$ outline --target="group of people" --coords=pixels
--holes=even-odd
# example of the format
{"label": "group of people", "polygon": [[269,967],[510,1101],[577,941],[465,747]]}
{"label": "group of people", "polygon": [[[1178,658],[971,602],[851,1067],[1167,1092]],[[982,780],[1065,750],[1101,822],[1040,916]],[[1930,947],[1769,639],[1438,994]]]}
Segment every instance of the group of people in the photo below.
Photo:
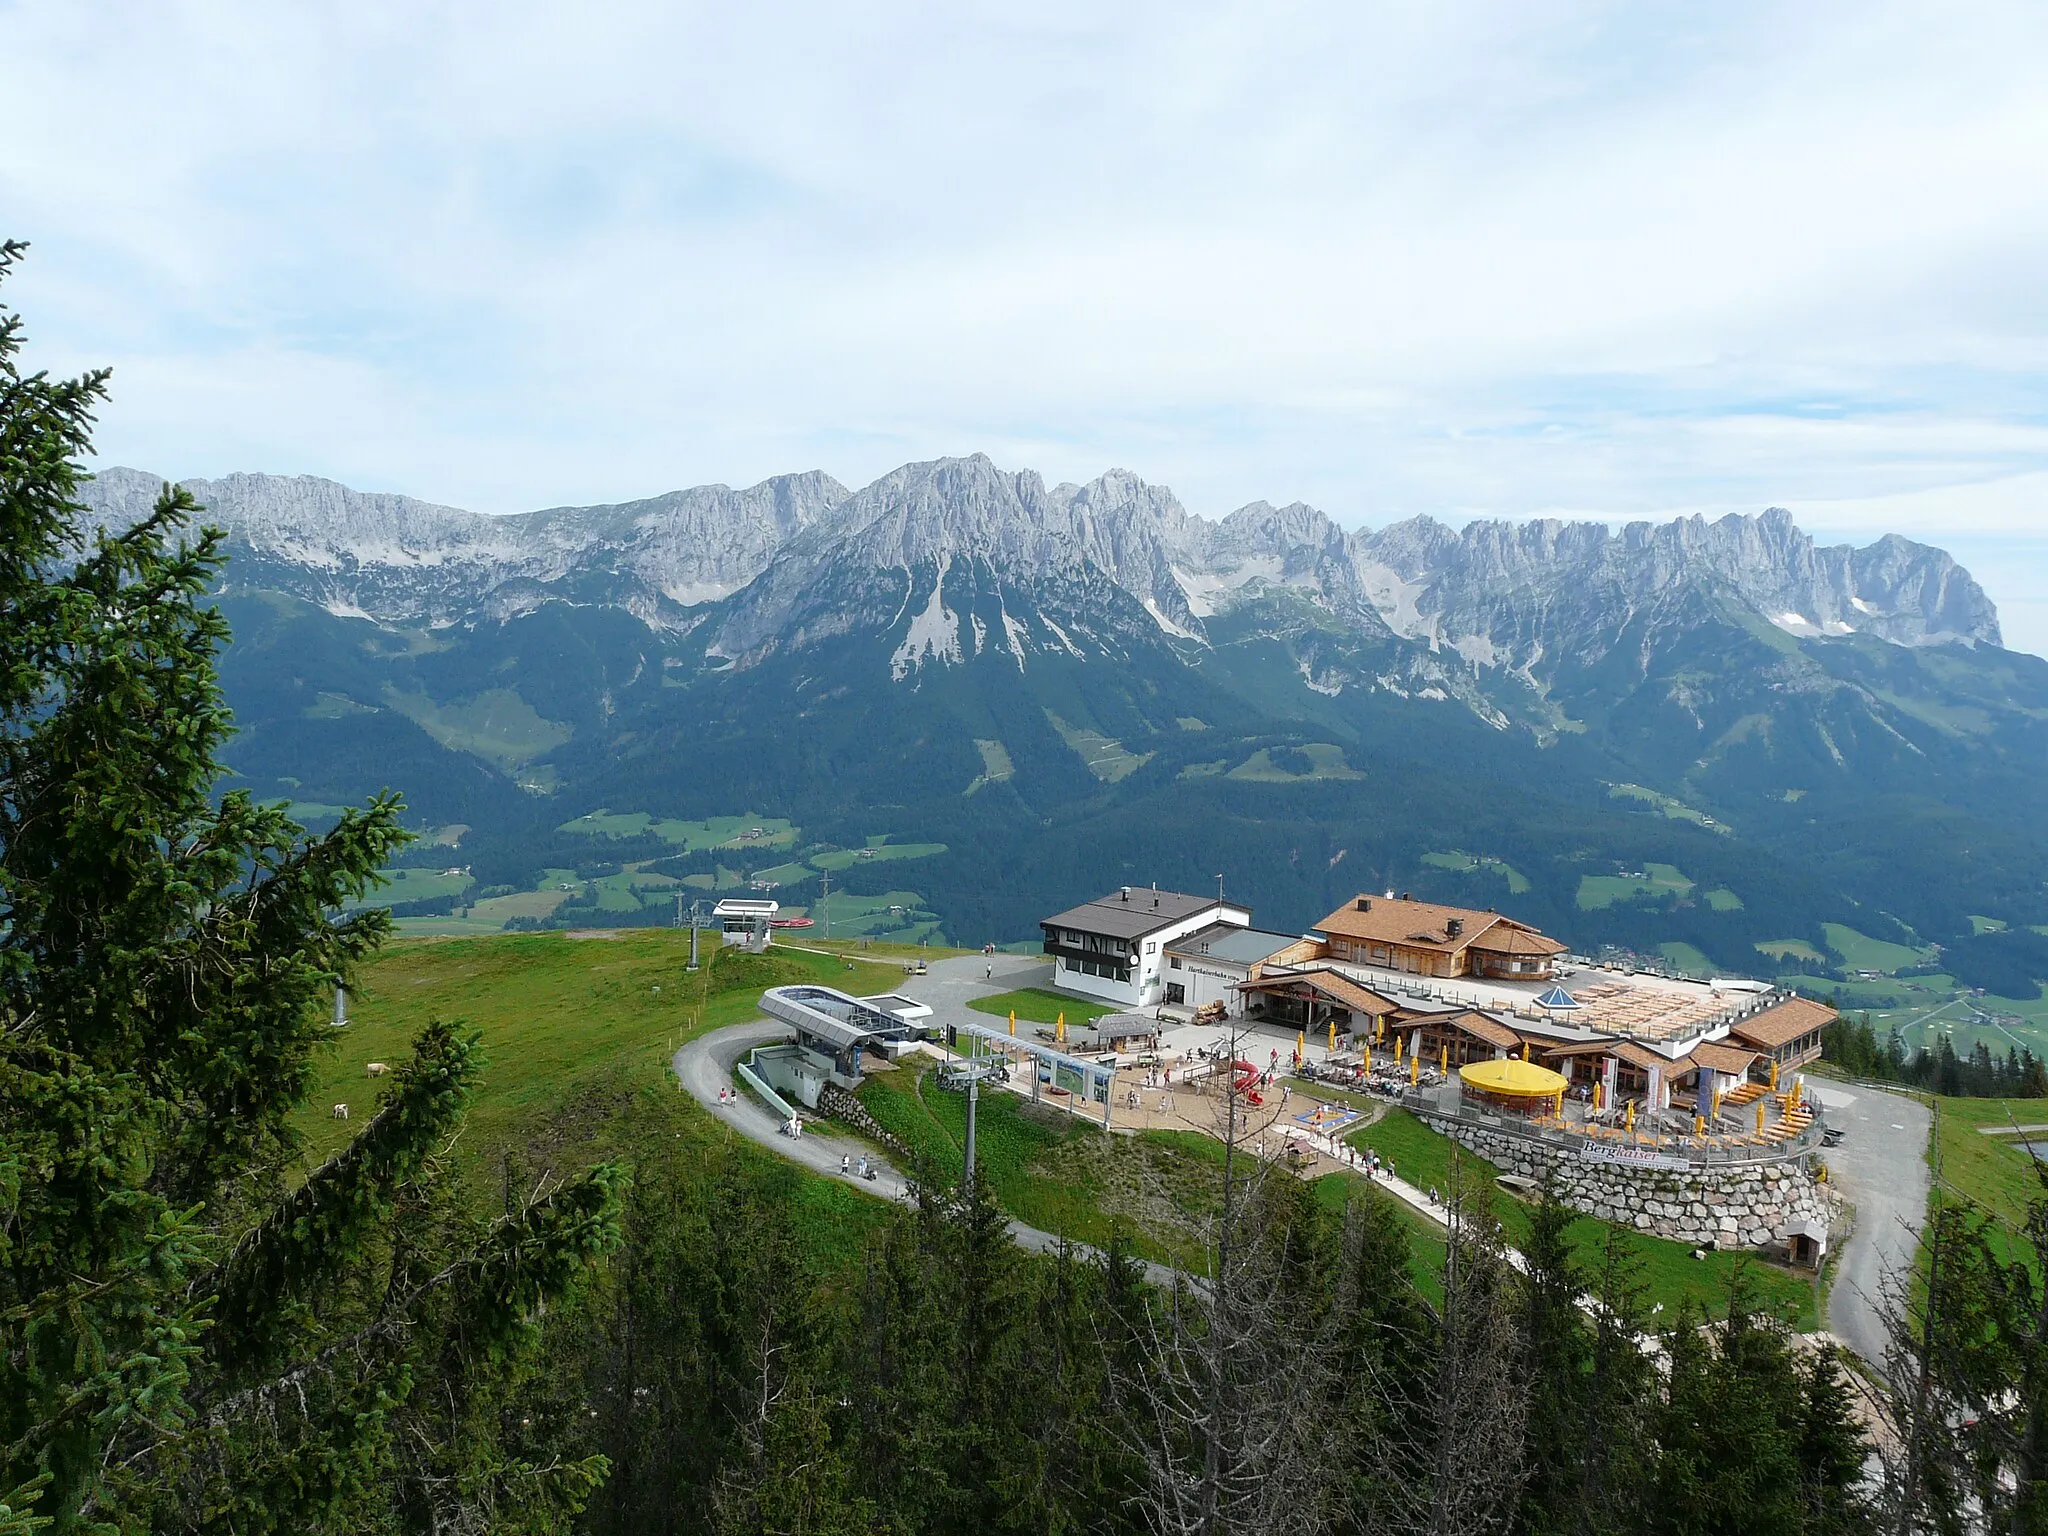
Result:
{"label": "group of people", "polygon": [[858,1160],[858,1171],[854,1170],[852,1161],[848,1154],[842,1152],[841,1163],[841,1173],[843,1177],[855,1177],[867,1181],[876,1181],[878,1164],[870,1159],[869,1155],[863,1151]]}

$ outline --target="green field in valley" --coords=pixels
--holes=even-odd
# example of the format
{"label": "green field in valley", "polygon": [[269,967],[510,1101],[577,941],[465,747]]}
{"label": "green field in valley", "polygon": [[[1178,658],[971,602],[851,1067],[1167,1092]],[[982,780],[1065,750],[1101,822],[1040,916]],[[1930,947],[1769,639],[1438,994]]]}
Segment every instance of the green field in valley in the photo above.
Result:
{"label": "green field in valley", "polygon": [[1697,825],[1726,833],[1729,829],[1714,818],[1668,795],[1639,785],[1626,783],[1608,785],[1609,798],[1637,802],[1647,809],[1653,810],[1671,819],[1689,821]]}
{"label": "green field in valley", "polygon": [[1420,860],[1425,866],[1463,873],[1488,873],[1505,879],[1510,894],[1524,894],[1532,888],[1530,880],[1505,861],[1496,857],[1470,854],[1455,850],[1424,853]]}
{"label": "green field in valley", "polygon": [[1580,910],[1595,910],[1641,898],[1684,897],[1694,889],[1694,883],[1672,864],[1647,863],[1639,871],[1627,871],[1614,875],[1585,875],[1581,879],[1575,900]]}
{"label": "green field in valley", "polygon": [[1097,731],[1072,725],[1047,709],[1047,718],[1069,748],[1079,755],[1090,773],[1106,783],[1119,782],[1151,759],[1152,753],[1136,754],[1129,751],[1119,742]]}
{"label": "green field in valley", "polygon": [[1709,958],[1698,948],[1688,943],[1677,941],[1668,941],[1658,945],[1659,952],[1673,970],[1688,976],[1705,978],[1715,975],[1715,968]]}
{"label": "green field in valley", "polygon": [[1361,780],[1366,775],[1350,766],[1341,747],[1327,743],[1310,743],[1299,747],[1261,749],[1228,772],[1228,777],[1236,780],[1267,783],[1292,783],[1319,780]]}
{"label": "green field in valley", "polygon": [[1844,968],[1852,971],[1867,970],[1887,974],[1901,969],[1929,963],[1937,953],[1930,947],[1917,948],[1872,938],[1851,927],[1837,923],[1823,923],[1827,946],[1840,960]]}

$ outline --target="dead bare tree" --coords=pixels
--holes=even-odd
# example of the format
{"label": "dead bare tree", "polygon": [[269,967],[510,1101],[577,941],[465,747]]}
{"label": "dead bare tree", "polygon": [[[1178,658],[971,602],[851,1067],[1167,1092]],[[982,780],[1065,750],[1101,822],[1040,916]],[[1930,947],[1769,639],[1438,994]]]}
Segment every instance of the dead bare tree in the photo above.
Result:
{"label": "dead bare tree", "polygon": [[1415,1378],[1384,1377],[1379,1389],[1387,1396],[1376,1431],[1361,1449],[1369,1475],[1360,1482],[1362,1507],[1352,1511],[1360,1529],[1432,1536],[1477,1536],[1509,1526],[1521,1488],[1527,1400],[1520,1360],[1522,1345],[1513,1299],[1514,1278],[1484,1184],[1464,1158],[1454,1155],[1446,1193],[1447,1227],[1441,1305],[1434,1309],[1435,1361]]}
{"label": "dead bare tree", "polygon": [[1138,1498],[1143,1519],[1160,1536],[1232,1536],[1239,1532],[1312,1532],[1326,1526],[1334,1486],[1337,1392],[1327,1268],[1335,1256],[1300,1183],[1252,1150],[1264,1108],[1234,1070],[1240,1039],[1234,1034],[1210,1099],[1223,1158],[1212,1204],[1181,1202],[1183,1226],[1198,1238],[1199,1254],[1176,1269],[1171,1287],[1145,1307],[1113,1321],[1122,1336],[1104,1341],[1109,1358],[1119,1363],[1110,1383],[1126,1448],[1148,1474]]}

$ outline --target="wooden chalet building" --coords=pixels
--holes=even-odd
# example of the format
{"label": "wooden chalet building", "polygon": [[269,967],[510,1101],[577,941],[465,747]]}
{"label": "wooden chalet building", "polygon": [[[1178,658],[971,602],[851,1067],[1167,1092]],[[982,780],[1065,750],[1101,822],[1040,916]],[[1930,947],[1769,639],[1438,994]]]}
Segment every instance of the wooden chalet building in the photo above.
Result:
{"label": "wooden chalet building", "polygon": [[1795,996],[1732,1023],[1728,1044],[1748,1047],[1759,1055],[1750,1075],[1760,1082],[1767,1078],[1770,1065],[1774,1063],[1782,1074],[1821,1056],[1821,1031],[1838,1016],[1834,1007],[1815,1001]]}
{"label": "wooden chalet building", "polygon": [[1475,977],[1512,981],[1543,981],[1552,978],[1555,959],[1567,947],[1530,926],[1494,912],[1469,910],[1400,898],[1359,895],[1349,904],[1328,915],[1317,927],[1328,959],[1435,978]]}
{"label": "wooden chalet building", "polygon": [[1395,1015],[1398,1005],[1333,969],[1315,968],[1259,975],[1236,985],[1247,1016],[1316,1034],[1334,1024],[1341,1030],[1371,1032],[1379,1021]]}

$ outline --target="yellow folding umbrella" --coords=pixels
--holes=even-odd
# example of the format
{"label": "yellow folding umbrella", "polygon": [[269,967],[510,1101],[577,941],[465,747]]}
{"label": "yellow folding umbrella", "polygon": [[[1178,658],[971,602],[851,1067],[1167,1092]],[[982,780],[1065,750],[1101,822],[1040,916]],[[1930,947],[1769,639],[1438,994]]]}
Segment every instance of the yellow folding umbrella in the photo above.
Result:
{"label": "yellow folding umbrella", "polygon": [[1759,1135],[1765,1130],[1765,1104],[1760,1100],[1756,1107],[1756,1130]]}
{"label": "yellow folding umbrella", "polygon": [[1371,1070],[1371,1046],[1369,1042],[1362,1047],[1363,1063],[1363,1070],[1369,1077]]}
{"label": "yellow folding umbrella", "polygon": [[1328,1047],[1330,1051],[1334,1052],[1336,1048],[1336,1026],[1334,1020],[1330,1020],[1328,1028]]}
{"label": "yellow folding umbrella", "polygon": [[1779,1076],[1779,1064],[1774,1060],[1770,1067],[1768,1087],[1773,1092],[1777,1091]]}
{"label": "yellow folding umbrella", "polygon": [[[1305,1030],[1298,1032],[1296,1054],[1298,1057],[1305,1054]],[[1334,1030],[1334,1023],[1332,1027]]]}
{"label": "yellow folding umbrella", "polygon": [[1529,1043],[1525,1041],[1523,1048],[1522,1060],[1528,1063],[1531,1059],[1531,1047]]}
{"label": "yellow folding umbrella", "polygon": [[1009,1034],[1014,1038],[1016,1031],[1016,1014],[1013,1008],[1009,1014]]}
{"label": "yellow folding umbrella", "polygon": [[1411,1086],[1419,1085],[1419,1051],[1410,1053]]}
{"label": "yellow folding umbrella", "polygon": [[1446,1075],[1448,1074],[1448,1047],[1446,1041],[1440,1047],[1440,1072]]}
{"label": "yellow folding umbrella", "polygon": [[1625,1113],[1625,1129],[1632,1134],[1635,1115],[1635,1100],[1629,1100],[1626,1106]]}
{"label": "yellow folding umbrella", "polygon": [[1056,1043],[1064,1043],[1065,1037],[1065,1031],[1064,1012],[1062,1011],[1057,1015],[1055,1039]]}
{"label": "yellow folding umbrella", "polygon": [[1397,1066],[1401,1063],[1403,1056],[1403,1037],[1397,1032],[1395,1036],[1395,1058]]}

